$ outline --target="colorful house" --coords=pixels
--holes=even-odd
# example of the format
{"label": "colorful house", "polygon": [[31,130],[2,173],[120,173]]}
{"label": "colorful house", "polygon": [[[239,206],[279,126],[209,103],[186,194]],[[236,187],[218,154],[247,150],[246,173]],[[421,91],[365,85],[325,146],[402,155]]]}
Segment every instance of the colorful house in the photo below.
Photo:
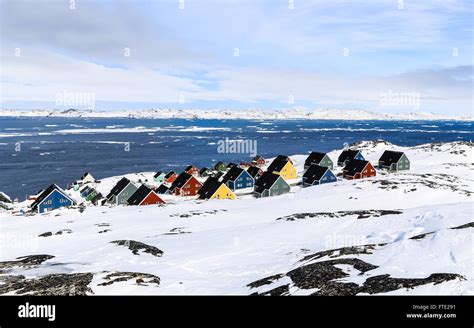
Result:
{"label": "colorful house", "polygon": [[254,179],[254,181],[258,180],[264,172],[263,171],[263,170],[256,166],[252,166],[248,168],[247,171]]}
{"label": "colorful house", "polygon": [[284,159],[280,158],[277,157],[270,165],[267,169],[267,172],[270,172],[281,176],[286,180],[296,179],[297,177],[297,173],[296,169],[293,165],[288,159]]}
{"label": "colorful house", "polygon": [[241,161],[239,165],[239,167],[246,169],[252,166],[253,164],[249,162],[243,161]]}
{"label": "colorful house", "polygon": [[210,175],[210,171],[207,167],[203,167],[199,172],[199,176],[202,177],[208,177]]}
{"label": "colorful house", "polygon": [[80,194],[81,198],[85,198],[90,194],[88,193],[92,192],[93,188],[90,187],[90,186],[86,186],[84,187],[80,190]]}
{"label": "colorful house", "polygon": [[131,181],[124,177],[120,180],[117,183],[106,197],[109,203],[117,205],[127,204],[127,201],[134,192],[138,189]]}
{"label": "colorful house", "polygon": [[91,173],[87,172],[85,172],[79,181],[83,183],[81,184],[94,183],[96,181],[94,177],[93,177]]}
{"label": "colorful house", "polygon": [[252,176],[245,170],[236,166],[234,166],[225,174],[222,180],[222,183],[226,184],[229,188],[234,191],[236,190],[248,188],[253,188],[254,184],[254,180]]}
{"label": "colorful house", "polygon": [[169,183],[167,184],[172,184],[176,179],[178,175],[173,171],[171,171],[167,174],[166,174],[164,178],[164,182]]}
{"label": "colorful house", "polygon": [[214,166],[214,170],[216,171],[225,172],[227,169],[227,167],[225,163],[221,161],[217,162]]}
{"label": "colorful house", "polygon": [[314,164],[311,164],[304,174],[302,180],[304,186],[310,186],[328,183],[336,182],[337,179],[333,172],[327,167]]}
{"label": "colorful house", "polygon": [[127,203],[130,205],[135,205],[142,206],[146,205],[163,204],[165,203],[158,195],[157,193],[145,185],[141,185],[133,194],[128,200]]}
{"label": "colorful house", "polygon": [[256,166],[264,166],[266,163],[266,161],[262,156],[259,155],[255,156],[252,160],[252,164]]}
{"label": "colorful house", "polygon": [[332,170],[333,168],[333,162],[326,153],[316,152],[312,152],[306,159],[304,164],[304,168],[305,170],[309,168],[312,164],[315,164],[321,166],[327,167]]}
{"label": "colorful house", "polygon": [[381,169],[386,169],[392,172],[396,172],[410,169],[410,162],[406,155],[402,152],[386,150],[380,158],[378,162],[378,167]]}
{"label": "colorful house", "polygon": [[52,184],[41,193],[31,205],[31,211],[34,212],[42,213],[56,209],[62,207],[75,205],[76,203],[71,197],[66,194],[67,193],[55,184]]}
{"label": "colorful house", "polygon": [[363,160],[354,159],[349,161],[343,169],[343,177],[347,179],[358,179],[372,177],[376,176],[376,172],[374,168],[370,162]]}
{"label": "colorful house", "polygon": [[87,201],[91,201],[98,193],[96,189],[92,189],[88,195],[86,196],[85,200]]}
{"label": "colorful house", "polygon": [[158,183],[163,183],[165,178],[165,173],[160,171],[158,171],[154,176],[154,181]]}
{"label": "colorful house", "polygon": [[290,192],[290,187],[288,183],[279,175],[267,171],[255,182],[254,191],[256,197],[267,197],[280,195],[286,193]]}
{"label": "colorful house", "polygon": [[185,172],[196,177],[200,176],[199,175],[199,169],[196,167],[192,165],[190,165],[186,167],[184,171]]}
{"label": "colorful house", "polygon": [[201,189],[202,185],[195,177],[185,172],[183,172],[178,176],[169,189],[169,193],[178,196],[193,196],[197,195],[198,190]]}
{"label": "colorful house", "polygon": [[236,195],[230,190],[228,186],[216,179],[210,176],[205,182],[201,189],[198,192],[199,196],[198,199],[235,199]]}
{"label": "colorful house", "polygon": [[349,161],[354,159],[361,160],[365,160],[360,150],[347,149],[342,152],[338,158],[337,162],[338,166],[345,166]]}

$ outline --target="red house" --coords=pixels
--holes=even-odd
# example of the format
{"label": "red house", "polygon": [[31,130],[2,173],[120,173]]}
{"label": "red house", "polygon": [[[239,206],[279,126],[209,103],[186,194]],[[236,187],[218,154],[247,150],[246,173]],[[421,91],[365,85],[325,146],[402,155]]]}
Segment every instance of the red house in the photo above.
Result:
{"label": "red house", "polygon": [[157,193],[145,185],[141,185],[130,197],[127,201],[129,205],[138,205],[142,206],[147,205],[162,204],[166,203],[156,194]]}
{"label": "red house", "polygon": [[374,168],[370,162],[365,160],[351,159],[346,165],[343,169],[343,177],[347,179],[358,179],[372,177],[376,176],[376,172]]}
{"label": "red house", "polygon": [[265,159],[262,156],[259,155],[255,156],[252,160],[252,164],[256,166],[264,166],[266,163]]}
{"label": "red house", "polygon": [[183,172],[178,176],[169,189],[169,192],[177,196],[193,196],[197,195],[197,192],[201,189],[202,185],[195,177],[185,172]]}
{"label": "red house", "polygon": [[191,175],[196,177],[200,175],[199,174],[200,170],[196,167],[192,165],[188,165],[190,166],[187,166],[185,170],[183,171]]}
{"label": "red house", "polygon": [[174,171],[170,171],[164,178],[164,182],[171,184],[176,180],[177,176],[177,175]]}

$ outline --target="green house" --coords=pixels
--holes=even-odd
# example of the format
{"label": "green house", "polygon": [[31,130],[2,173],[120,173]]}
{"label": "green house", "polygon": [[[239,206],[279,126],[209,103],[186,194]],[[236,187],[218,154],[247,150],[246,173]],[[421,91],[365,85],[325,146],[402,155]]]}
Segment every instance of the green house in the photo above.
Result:
{"label": "green house", "polygon": [[97,190],[93,189],[88,195],[87,194],[86,201],[90,201],[98,194]]}
{"label": "green house", "polygon": [[127,201],[130,197],[138,188],[130,181],[126,178],[122,178],[112,189],[106,198],[107,198],[108,202],[112,204],[119,205],[127,204]]}
{"label": "green house", "polygon": [[218,162],[214,165],[214,169],[215,171],[224,172],[227,170],[227,166],[224,162],[220,161]]}
{"label": "green house", "polygon": [[305,161],[304,166],[304,170],[308,169],[312,164],[317,165],[325,167],[327,167],[332,170],[334,165],[333,162],[326,153],[316,152],[312,152],[307,158]]}
{"label": "green house", "polygon": [[154,176],[154,181],[158,183],[163,183],[165,175],[165,173],[163,172],[157,172]]}
{"label": "green house", "polygon": [[266,172],[255,182],[254,189],[254,193],[256,197],[267,197],[276,196],[290,192],[290,187],[288,183],[279,175],[275,174],[271,172]]}
{"label": "green house", "polygon": [[405,153],[396,151],[392,151],[386,150],[380,158],[378,162],[378,167],[381,169],[386,169],[391,172],[395,172],[402,171],[410,169],[410,162]]}

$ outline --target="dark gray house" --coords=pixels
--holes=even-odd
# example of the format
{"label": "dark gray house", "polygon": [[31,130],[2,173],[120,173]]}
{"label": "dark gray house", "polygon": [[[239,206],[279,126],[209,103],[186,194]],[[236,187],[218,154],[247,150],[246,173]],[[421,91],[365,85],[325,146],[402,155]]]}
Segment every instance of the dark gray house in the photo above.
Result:
{"label": "dark gray house", "polygon": [[386,150],[380,158],[378,162],[378,167],[381,169],[386,169],[392,172],[396,172],[410,169],[410,162],[406,155],[402,152]]}
{"label": "dark gray house", "polygon": [[288,183],[279,175],[275,174],[271,172],[265,172],[255,183],[254,189],[254,193],[256,197],[267,197],[280,195],[286,193],[290,192],[290,187]]}

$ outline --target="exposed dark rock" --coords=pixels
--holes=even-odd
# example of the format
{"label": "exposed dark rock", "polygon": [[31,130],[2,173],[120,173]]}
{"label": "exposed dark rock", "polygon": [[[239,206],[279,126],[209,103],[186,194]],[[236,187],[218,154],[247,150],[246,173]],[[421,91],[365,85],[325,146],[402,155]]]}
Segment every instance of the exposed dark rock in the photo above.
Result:
{"label": "exposed dark rock", "polygon": [[134,255],[139,255],[138,252],[140,251],[151,254],[158,257],[161,257],[163,253],[163,251],[162,251],[156,247],[145,244],[141,242],[130,240],[115,240],[117,241],[112,241],[110,242],[121,246],[126,246],[131,250]]}
{"label": "exposed dark rock", "polygon": [[106,230],[102,230],[97,233],[105,233],[111,231],[111,229],[104,229]]}
{"label": "exposed dark rock", "polygon": [[336,267],[335,265],[342,264],[350,265],[362,273],[375,269],[378,267],[355,258],[349,258],[347,259],[338,259],[312,263],[307,265],[302,266],[296,269],[289,271],[286,275],[290,277],[296,287],[304,289],[323,288],[325,283],[335,279],[343,278],[349,275],[342,270]]}
{"label": "exposed dark rock", "polygon": [[28,268],[37,266],[46,261],[55,257],[51,255],[41,254],[39,255],[32,255],[20,257],[13,261],[8,261],[0,262],[0,273],[3,273],[5,269],[6,270],[17,267]]}
{"label": "exposed dark rock", "polygon": [[23,295],[46,296],[51,295],[64,296],[85,295],[93,293],[88,284],[92,281],[93,275],[92,273],[76,273],[74,274],[54,274],[32,279],[26,279],[22,276],[11,277],[13,276],[2,277],[1,280],[4,284],[0,284],[0,294],[12,293],[19,295]]}
{"label": "exposed dark rock", "polygon": [[190,232],[184,231],[184,227],[175,227],[177,228],[172,228],[169,232],[162,234],[165,235],[171,235],[184,234],[188,234],[192,232]]}
{"label": "exposed dark rock", "polygon": [[253,288],[261,287],[261,286],[270,284],[279,279],[285,276],[282,274],[278,274],[276,275],[270,276],[253,282],[247,285],[248,287]]}
{"label": "exposed dark rock", "polygon": [[109,227],[110,225],[110,223],[98,223],[100,224],[95,224],[96,226],[101,227]]}
{"label": "exposed dark rock", "polygon": [[373,217],[380,217],[386,215],[391,215],[402,214],[403,212],[399,210],[355,210],[353,211],[324,212],[304,213],[298,213],[278,218],[276,219],[279,220],[293,221],[298,219],[319,218],[325,218],[323,219],[332,218],[340,218],[348,216],[355,216],[359,219],[363,219]]}
{"label": "exposed dark rock", "polygon": [[62,235],[64,233],[71,234],[72,232],[72,230],[70,229],[65,229],[58,231],[54,234],[57,235]]}
{"label": "exposed dark rock", "polygon": [[299,261],[304,262],[314,260],[327,256],[328,257],[338,257],[347,255],[366,254],[372,254],[372,251],[378,247],[386,246],[386,243],[382,243],[380,244],[370,244],[358,246],[346,247],[324,251],[318,252],[304,257]]}
{"label": "exposed dark rock", "polygon": [[185,213],[181,213],[170,215],[170,217],[189,218],[189,217],[207,215],[212,214],[216,214],[221,211],[223,211],[224,212],[228,210],[219,210],[203,211],[195,210],[197,211],[192,211]]}
{"label": "exposed dark rock", "polygon": [[287,285],[283,285],[270,290],[259,294],[260,293],[255,293],[252,295],[259,296],[286,296],[290,295],[289,292],[289,284],[285,284]]}
{"label": "exposed dark rock", "polygon": [[105,282],[98,284],[98,286],[105,286],[110,285],[117,282],[127,281],[131,279],[136,279],[137,284],[156,284],[158,287],[160,283],[160,278],[154,275],[145,273],[133,272],[114,272],[109,274],[104,277]]}
{"label": "exposed dark rock", "polygon": [[414,287],[431,283],[438,284],[458,278],[464,280],[463,276],[457,274],[445,273],[435,273],[426,278],[416,278],[412,279],[408,278],[392,278],[388,274],[371,277],[366,280],[363,285],[357,293],[365,293],[374,294],[387,292],[397,290],[403,288],[414,288]]}
{"label": "exposed dark rock", "polygon": [[52,232],[47,232],[43,233],[37,236],[40,237],[48,237],[53,235]]}
{"label": "exposed dark rock", "polygon": [[455,227],[449,228],[452,229],[461,229],[470,228],[474,228],[474,222],[471,222],[467,223],[463,225]]}
{"label": "exposed dark rock", "polygon": [[416,240],[420,240],[424,238],[429,235],[433,234],[435,232],[427,232],[429,233],[425,233],[414,236],[409,238],[409,239]]}

